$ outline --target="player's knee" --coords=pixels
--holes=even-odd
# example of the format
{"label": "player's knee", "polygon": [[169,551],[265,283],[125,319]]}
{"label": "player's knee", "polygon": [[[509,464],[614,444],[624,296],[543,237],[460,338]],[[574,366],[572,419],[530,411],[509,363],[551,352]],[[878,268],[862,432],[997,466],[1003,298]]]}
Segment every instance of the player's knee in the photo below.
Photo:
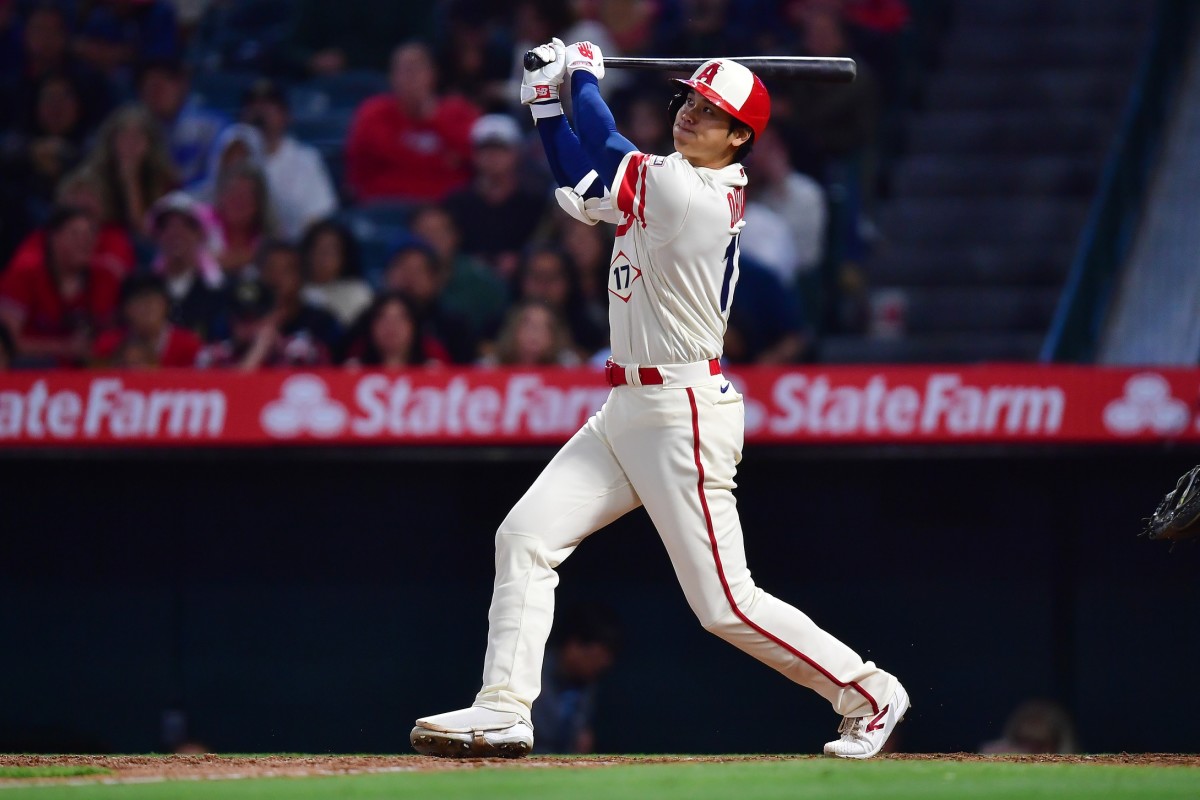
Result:
{"label": "player's knee", "polygon": [[733,631],[743,627],[743,622],[733,609],[727,606],[698,613],[698,618],[702,627],[707,631],[719,637],[724,638]]}

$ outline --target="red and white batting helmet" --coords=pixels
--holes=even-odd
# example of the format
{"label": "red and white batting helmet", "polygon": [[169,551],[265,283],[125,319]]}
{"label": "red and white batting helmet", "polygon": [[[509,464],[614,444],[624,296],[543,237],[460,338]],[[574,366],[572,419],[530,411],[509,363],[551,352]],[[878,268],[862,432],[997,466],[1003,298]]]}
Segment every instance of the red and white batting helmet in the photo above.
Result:
{"label": "red and white batting helmet", "polygon": [[750,127],[757,139],[765,128],[770,115],[770,98],[766,87],[756,75],[743,65],[728,59],[711,59],[702,64],[689,79],[673,79],[677,82],[697,92],[711,103],[727,112],[736,119]]}

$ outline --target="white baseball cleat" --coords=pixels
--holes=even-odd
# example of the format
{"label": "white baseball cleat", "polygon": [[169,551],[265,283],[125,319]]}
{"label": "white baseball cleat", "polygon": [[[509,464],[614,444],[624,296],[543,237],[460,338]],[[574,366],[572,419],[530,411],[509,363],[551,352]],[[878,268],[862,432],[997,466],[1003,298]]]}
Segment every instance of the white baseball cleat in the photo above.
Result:
{"label": "white baseball cleat", "polygon": [[903,720],[905,714],[910,707],[910,699],[904,688],[898,684],[888,704],[876,714],[856,717],[844,717],[837,731],[841,734],[839,739],[825,744],[823,752],[827,755],[845,758],[866,759],[875,755],[881,750],[897,724]]}
{"label": "white baseball cleat", "polygon": [[410,734],[410,742],[415,750],[421,754],[441,757],[480,758],[498,757],[515,758],[529,754],[533,746],[533,727],[516,713],[495,711],[479,707],[470,707],[460,710],[418,719]]}

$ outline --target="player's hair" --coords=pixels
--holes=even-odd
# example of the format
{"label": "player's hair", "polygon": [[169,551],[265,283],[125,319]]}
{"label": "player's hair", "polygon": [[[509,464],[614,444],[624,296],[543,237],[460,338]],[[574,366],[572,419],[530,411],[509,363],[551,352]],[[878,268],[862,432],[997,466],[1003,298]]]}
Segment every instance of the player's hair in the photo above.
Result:
{"label": "player's hair", "polygon": [[[731,116],[729,128],[730,132],[737,130],[746,130],[749,134],[749,139],[735,150],[733,159],[735,163],[743,163],[751,154],[755,138],[754,130],[748,125]],[[689,90],[681,90],[674,95],[668,106],[669,118],[672,122],[685,101]]]}

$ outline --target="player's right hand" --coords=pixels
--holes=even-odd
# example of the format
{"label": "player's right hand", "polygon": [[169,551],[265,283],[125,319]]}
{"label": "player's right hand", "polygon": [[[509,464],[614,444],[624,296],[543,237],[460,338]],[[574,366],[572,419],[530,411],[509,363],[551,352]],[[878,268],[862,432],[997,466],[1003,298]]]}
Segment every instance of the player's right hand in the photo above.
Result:
{"label": "player's right hand", "polygon": [[605,73],[602,50],[598,45],[585,41],[574,43],[566,48],[566,67],[568,73],[573,73],[577,70],[581,69],[592,74],[598,79],[602,79]]}
{"label": "player's right hand", "polygon": [[550,42],[533,48],[532,52],[545,64],[537,70],[524,70],[520,94],[521,104],[530,105],[537,103],[557,102],[559,98],[559,87],[563,81],[566,69],[564,53],[565,45],[559,38],[553,38]]}

